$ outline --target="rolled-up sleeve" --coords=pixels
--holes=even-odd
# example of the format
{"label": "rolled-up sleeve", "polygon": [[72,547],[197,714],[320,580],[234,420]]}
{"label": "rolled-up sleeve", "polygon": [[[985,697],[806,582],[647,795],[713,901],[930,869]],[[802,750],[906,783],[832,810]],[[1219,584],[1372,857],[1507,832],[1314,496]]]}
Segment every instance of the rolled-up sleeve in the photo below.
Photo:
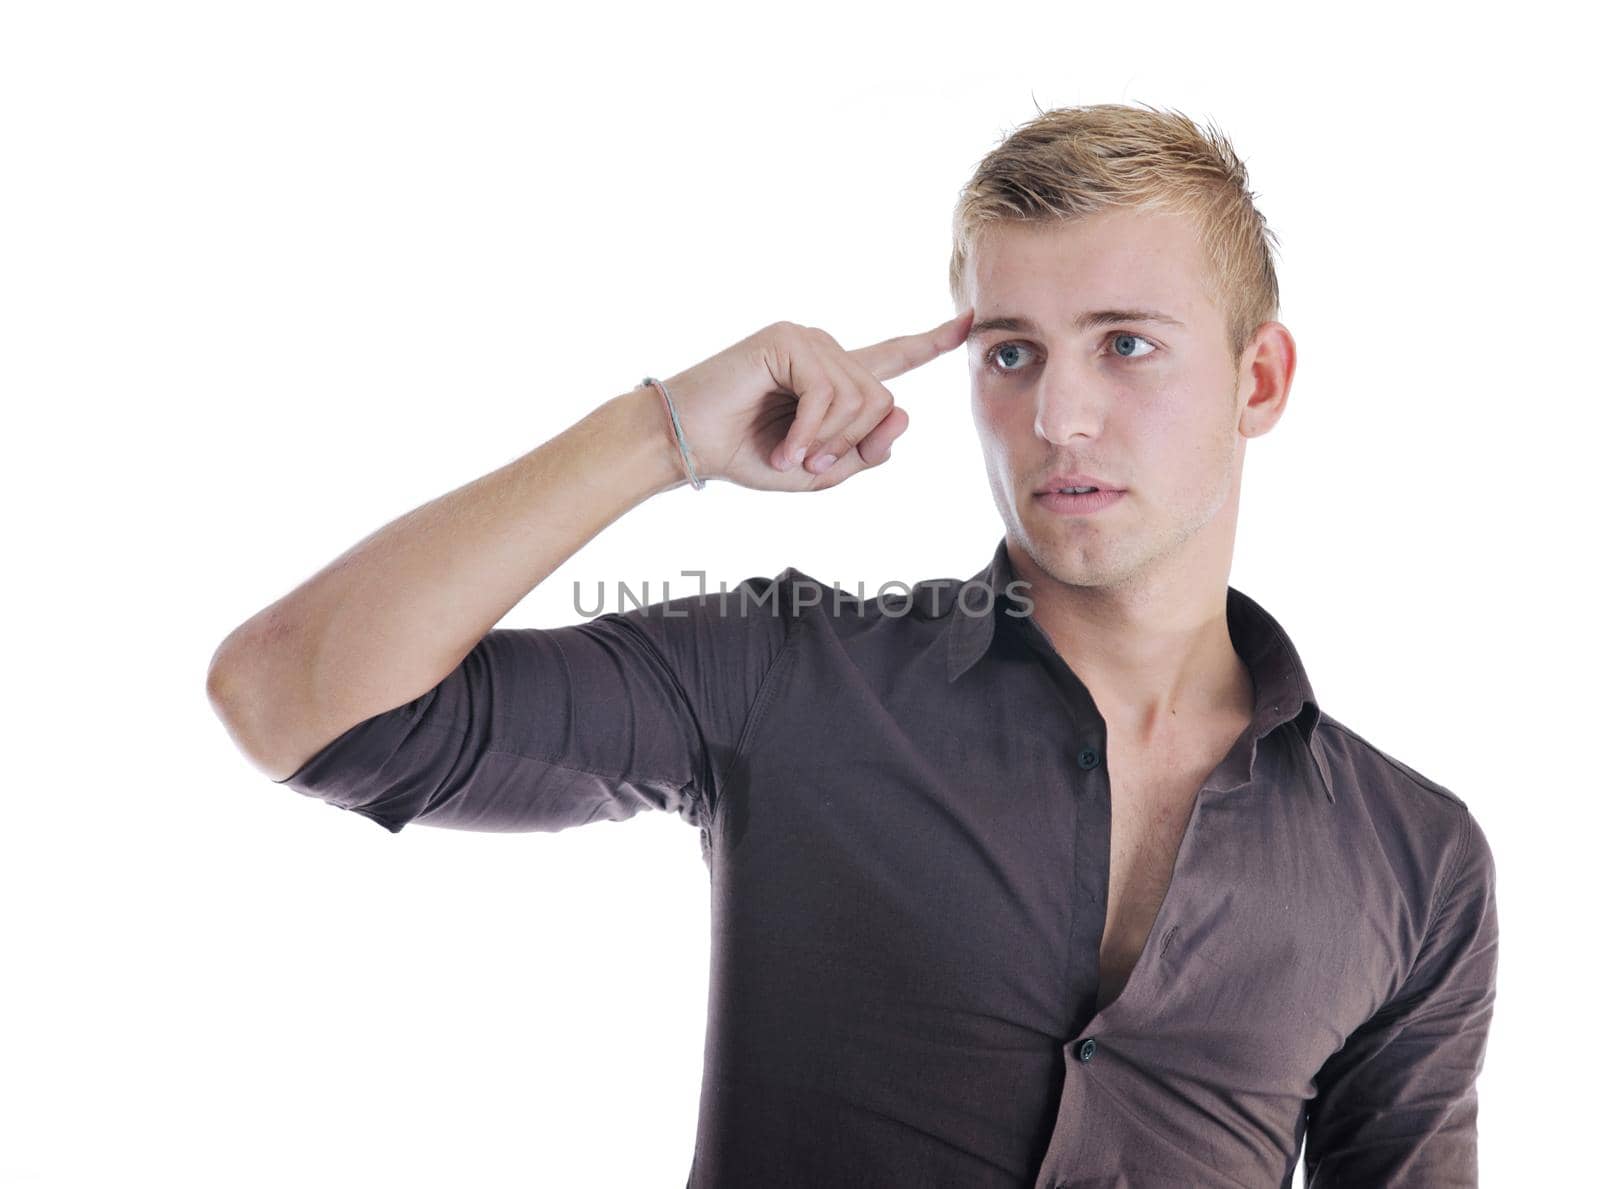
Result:
{"label": "rolled-up sleeve", "polygon": [[748,578],[731,590],[684,596],[555,628],[492,629],[439,684],[416,698],[353,725],[279,783],[370,819],[395,833],[412,822],[464,830],[501,832],[556,831],[598,820],[624,820],[647,808],[674,811],[690,823],[704,826],[752,709],[790,636],[793,600],[785,598],[792,567],[774,578]]}
{"label": "rolled-up sleeve", "polygon": [[1495,995],[1498,941],[1494,859],[1481,827],[1463,805],[1460,811],[1456,841],[1424,941],[1409,975],[1393,999],[1351,1034],[1319,1072],[1307,1122],[1306,1181],[1308,1189],[1336,1186],[1477,1186],[1477,1079],[1483,1066]]}

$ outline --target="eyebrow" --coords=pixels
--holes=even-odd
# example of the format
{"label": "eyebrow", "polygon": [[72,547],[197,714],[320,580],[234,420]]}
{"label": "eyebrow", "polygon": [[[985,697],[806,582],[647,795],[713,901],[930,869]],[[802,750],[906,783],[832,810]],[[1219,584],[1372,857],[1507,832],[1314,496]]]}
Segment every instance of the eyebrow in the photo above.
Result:
{"label": "eyebrow", "polygon": [[[1074,327],[1081,331],[1114,324],[1130,322],[1159,323],[1182,328],[1184,323],[1158,311],[1106,309],[1081,313],[1074,321]],[[990,331],[999,331],[1040,334],[1042,329],[1031,318],[1015,315],[1003,315],[976,321],[969,330],[969,336],[974,336]]]}

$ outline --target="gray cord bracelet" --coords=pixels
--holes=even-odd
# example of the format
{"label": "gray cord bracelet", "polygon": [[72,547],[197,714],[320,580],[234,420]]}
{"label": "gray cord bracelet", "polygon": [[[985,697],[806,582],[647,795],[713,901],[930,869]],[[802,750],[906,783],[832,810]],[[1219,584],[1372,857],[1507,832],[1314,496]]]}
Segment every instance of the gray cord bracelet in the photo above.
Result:
{"label": "gray cord bracelet", "polygon": [[705,488],[705,481],[699,478],[690,459],[690,453],[676,409],[664,383],[657,379],[648,376],[640,383],[654,386],[659,390],[665,402],[673,430],[691,485],[696,491]]}

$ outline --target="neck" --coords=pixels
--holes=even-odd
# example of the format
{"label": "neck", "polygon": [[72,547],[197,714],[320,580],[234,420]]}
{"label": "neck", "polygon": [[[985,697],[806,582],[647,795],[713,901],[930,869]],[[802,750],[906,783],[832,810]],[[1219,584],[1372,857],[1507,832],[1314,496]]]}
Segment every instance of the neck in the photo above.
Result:
{"label": "neck", "polygon": [[1227,623],[1227,568],[1206,576],[1148,577],[1137,586],[1074,586],[1054,579],[1008,539],[1007,547],[1016,575],[1029,581],[1034,620],[1073,672],[1082,680],[1109,727],[1133,742],[1153,745],[1215,725],[1248,721],[1254,711],[1255,689],[1247,667],[1234,649]]}

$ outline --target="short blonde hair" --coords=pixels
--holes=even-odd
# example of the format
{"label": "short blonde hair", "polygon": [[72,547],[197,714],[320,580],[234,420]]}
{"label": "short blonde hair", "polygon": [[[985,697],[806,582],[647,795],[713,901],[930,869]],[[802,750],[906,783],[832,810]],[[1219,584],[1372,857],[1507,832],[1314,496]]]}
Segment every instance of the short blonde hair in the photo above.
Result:
{"label": "short blonde hair", "polygon": [[1254,205],[1245,168],[1226,137],[1213,126],[1204,133],[1188,116],[1143,105],[1102,104],[1047,110],[1015,130],[984,157],[960,193],[954,212],[949,287],[959,310],[972,304],[964,276],[978,235],[987,226],[1008,223],[1037,224],[1068,220],[1117,206],[1182,214],[1194,219],[1210,266],[1206,293],[1222,312],[1235,364],[1259,324],[1278,318],[1278,287],[1273,258],[1277,240]]}

